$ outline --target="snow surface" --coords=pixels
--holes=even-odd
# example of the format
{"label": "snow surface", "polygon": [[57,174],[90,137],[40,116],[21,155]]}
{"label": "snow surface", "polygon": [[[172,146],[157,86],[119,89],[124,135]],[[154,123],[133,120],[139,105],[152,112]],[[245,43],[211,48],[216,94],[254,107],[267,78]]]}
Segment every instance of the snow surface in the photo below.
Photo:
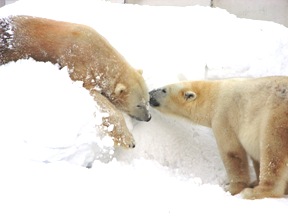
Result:
{"label": "snow surface", "polygon": [[[101,115],[92,99],[79,83],[73,83],[68,76],[67,67],[59,70],[57,66],[50,63],[37,62],[30,59],[9,63],[0,67],[0,128],[2,132],[0,138],[0,198],[1,202],[0,215],[175,215],[192,215],[219,214],[223,215],[264,214],[284,214],[288,209],[288,197],[280,199],[243,200],[240,195],[232,196],[224,190],[227,181],[225,171],[218,153],[214,137],[210,129],[194,125],[181,119],[169,117],[151,109],[152,119],[149,123],[136,121],[126,117],[127,123],[136,140],[136,149],[112,148],[110,138],[99,139],[95,126]],[[21,0],[0,9],[0,17],[17,14],[38,16],[90,25],[110,41],[113,46],[136,68],[143,68],[144,76],[150,89],[181,80],[209,79],[233,77],[256,77],[270,75],[285,75],[288,70],[288,28],[271,22],[240,19],[221,9],[197,6],[189,7],[160,7],[114,4],[95,0],[72,1],[68,0]],[[85,168],[94,165],[89,169]]]}

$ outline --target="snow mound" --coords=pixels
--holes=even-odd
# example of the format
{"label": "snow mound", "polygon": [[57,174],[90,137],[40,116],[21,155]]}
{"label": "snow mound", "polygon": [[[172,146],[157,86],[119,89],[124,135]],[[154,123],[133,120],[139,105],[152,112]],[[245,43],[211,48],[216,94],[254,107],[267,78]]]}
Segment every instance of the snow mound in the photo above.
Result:
{"label": "snow mound", "polygon": [[[66,160],[79,165],[87,166],[92,163],[95,159],[106,160],[113,156],[114,151],[113,142],[108,136],[103,138],[97,133],[96,124],[101,124],[98,119],[103,115],[97,108],[97,104],[89,94],[82,86],[81,82],[74,82],[69,78],[67,68],[59,70],[57,65],[49,63],[37,62],[31,59],[29,60],[21,60],[1,66],[0,75],[0,99],[1,97],[0,128],[3,133],[0,135],[0,142],[5,144],[5,146],[1,146],[10,149],[12,154],[17,157],[48,162]],[[0,152],[7,155],[7,149]]]}
{"label": "snow mound", "polygon": [[[58,66],[29,59],[10,63],[0,67],[0,130],[1,204],[0,215],[137,215],[170,215],[219,214],[224,215],[275,214],[287,212],[288,206],[288,199],[242,200],[240,195],[232,196],[223,190],[227,181],[225,171],[219,155],[214,137],[210,129],[194,125],[181,119],[168,117],[152,109],[152,119],[149,123],[135,121],[127,117],[127,123],[136,140],[136,149],[113,148],[110,138],[101,139],[95,129],[98,113],[97,106],[87,92],[81,88],[81,83],[74,83],[69,79],[67,68],[59,70]],[[150,89],[182,80],[213,79],[232,77],[257,77],[271,75],[286,75],[288,70],[288,29],[281,25],[270,22],[240,19],[224,10],[206,7],[157,7],[117,4],[96,0],[73,1],[69,0],[21,0],[0,9],[0,17],[17,14],[29,15],[85,24],[94,28],[101,34],[136,68],[143,68],[144,77]],[[92,165],[91,169],[83,168]]]}

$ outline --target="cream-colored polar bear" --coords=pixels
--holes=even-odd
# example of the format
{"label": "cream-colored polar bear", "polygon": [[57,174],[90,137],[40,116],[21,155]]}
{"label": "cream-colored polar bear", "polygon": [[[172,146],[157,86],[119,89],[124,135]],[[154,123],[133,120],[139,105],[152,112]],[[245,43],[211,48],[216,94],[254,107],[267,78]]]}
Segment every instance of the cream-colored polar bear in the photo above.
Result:
{"label": "cream-colored polar bear", "polygon": [[[162,112],[172,114],[186,118],[197,124],[203,125],[212,128],[217,142],[219,151],[230,181],[229,191],[233,194],[242,193],[243,197],[249,199],[255,199],[267,197],[282,197],[287,186],[288,174],[288,77],[265,77],[267,78],[245,79],[233,79],[213,81],[196,81],[177,83],[173,84],[154,90],[150,92],[150,105]],[[251,157],[253,161],[255,170],[259,181],[253,184],[253,188],[249,188],[250,182],[247,155]]]}
{"label": "cream-colored polar bear", "polygon": [[113,139],[116,145],[120,145],[130,147],[134,147],[135,143],[134,139],[127,127],[121,112],[122,111],[135,118],[142,121],[149,121],[151,117],[149,110],[149,97],[147,88],[141,72],[131,67],[119,52],[110,45],[108,41],[93,29],[84,25],[41,18],[28,16],[13,16],[0,19],[0,65],[20,59],[26,59],[30,57],[38,61],[48,61],[57,64],[61,67],[68,67],[70,77],[74,81],[82,81],[84,86],[91,94],[97,102],[101,111],[110,114],[103,119],[103,123],[101,127],[104,133],[108,133]]}

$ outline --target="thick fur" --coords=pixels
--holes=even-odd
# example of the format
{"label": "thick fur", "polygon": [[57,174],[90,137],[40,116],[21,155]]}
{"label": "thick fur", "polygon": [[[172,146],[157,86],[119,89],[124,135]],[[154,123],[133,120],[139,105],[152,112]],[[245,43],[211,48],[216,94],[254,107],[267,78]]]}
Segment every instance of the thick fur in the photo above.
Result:
{"label": "thick fur", "polygon": [[131,146],[134,147],[134,139],[128,130],[122,115],[120,111],[126,112],[130,116],[142,121],[149,121],[151,117],[148,109],[149,101],[148,91],[144,80],[141,73],[130,66],[122,56],[109,44],[107,40],[90,27],[83,25],[40,18],[27,16],[13,16],[6,18],[0,19],[0,65],[20,59],[26,59],[30,57],[38,61],[49,61],[62,67],[66,66],[69,70],[69,75],[73,81],[82,81],[84,86],[93,96],[104,111],[111,114],[107,119],[103,119],[105,125],[109,123],[115,125],[114,130],[108,132],[114,139],[117,145]]}
{"label": "thick fur", "polygon": [[[214,81],[195,81],[178,83],[172,84],[150,92],[150,103],[153,107],[162,112],[186,118],[197,124],[203,125],[212,128],[217,142],[219,151],[230,181],[229,191],[233,194],[242,193],[243,197],[249,199],[255,199],[267,197],[282,197],[285,193],[287,187],[288,175],[288,77],[265,77],[267,78],[245,79],[233,79]],[[248,166],[248,162],[247,155],[251,157],[253,161],[258,180],[251,187]]]}

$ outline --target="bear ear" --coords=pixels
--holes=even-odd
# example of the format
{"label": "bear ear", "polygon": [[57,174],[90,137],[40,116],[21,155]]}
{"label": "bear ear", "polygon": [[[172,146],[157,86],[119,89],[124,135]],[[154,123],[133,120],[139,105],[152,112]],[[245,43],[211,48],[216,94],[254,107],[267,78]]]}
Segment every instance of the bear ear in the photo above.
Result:
{"label": "bear ear", "polygon": [[143,70],[142,69],[138,69],[137,72],[141,75],[143,75]]}
{"label": "bear ear", "polygon": [[197,96],[195,92],[191,91],[187,91],[184,93],[184,97],[186,101],[191,101],[195,99],[196,99]]}
{"label": "bear ear", "polygon": [[126,86],[124,84],[120,83],[118,83],[115,88],[114,92],[116,95],[120,95],[122,93],[126,90]]}

